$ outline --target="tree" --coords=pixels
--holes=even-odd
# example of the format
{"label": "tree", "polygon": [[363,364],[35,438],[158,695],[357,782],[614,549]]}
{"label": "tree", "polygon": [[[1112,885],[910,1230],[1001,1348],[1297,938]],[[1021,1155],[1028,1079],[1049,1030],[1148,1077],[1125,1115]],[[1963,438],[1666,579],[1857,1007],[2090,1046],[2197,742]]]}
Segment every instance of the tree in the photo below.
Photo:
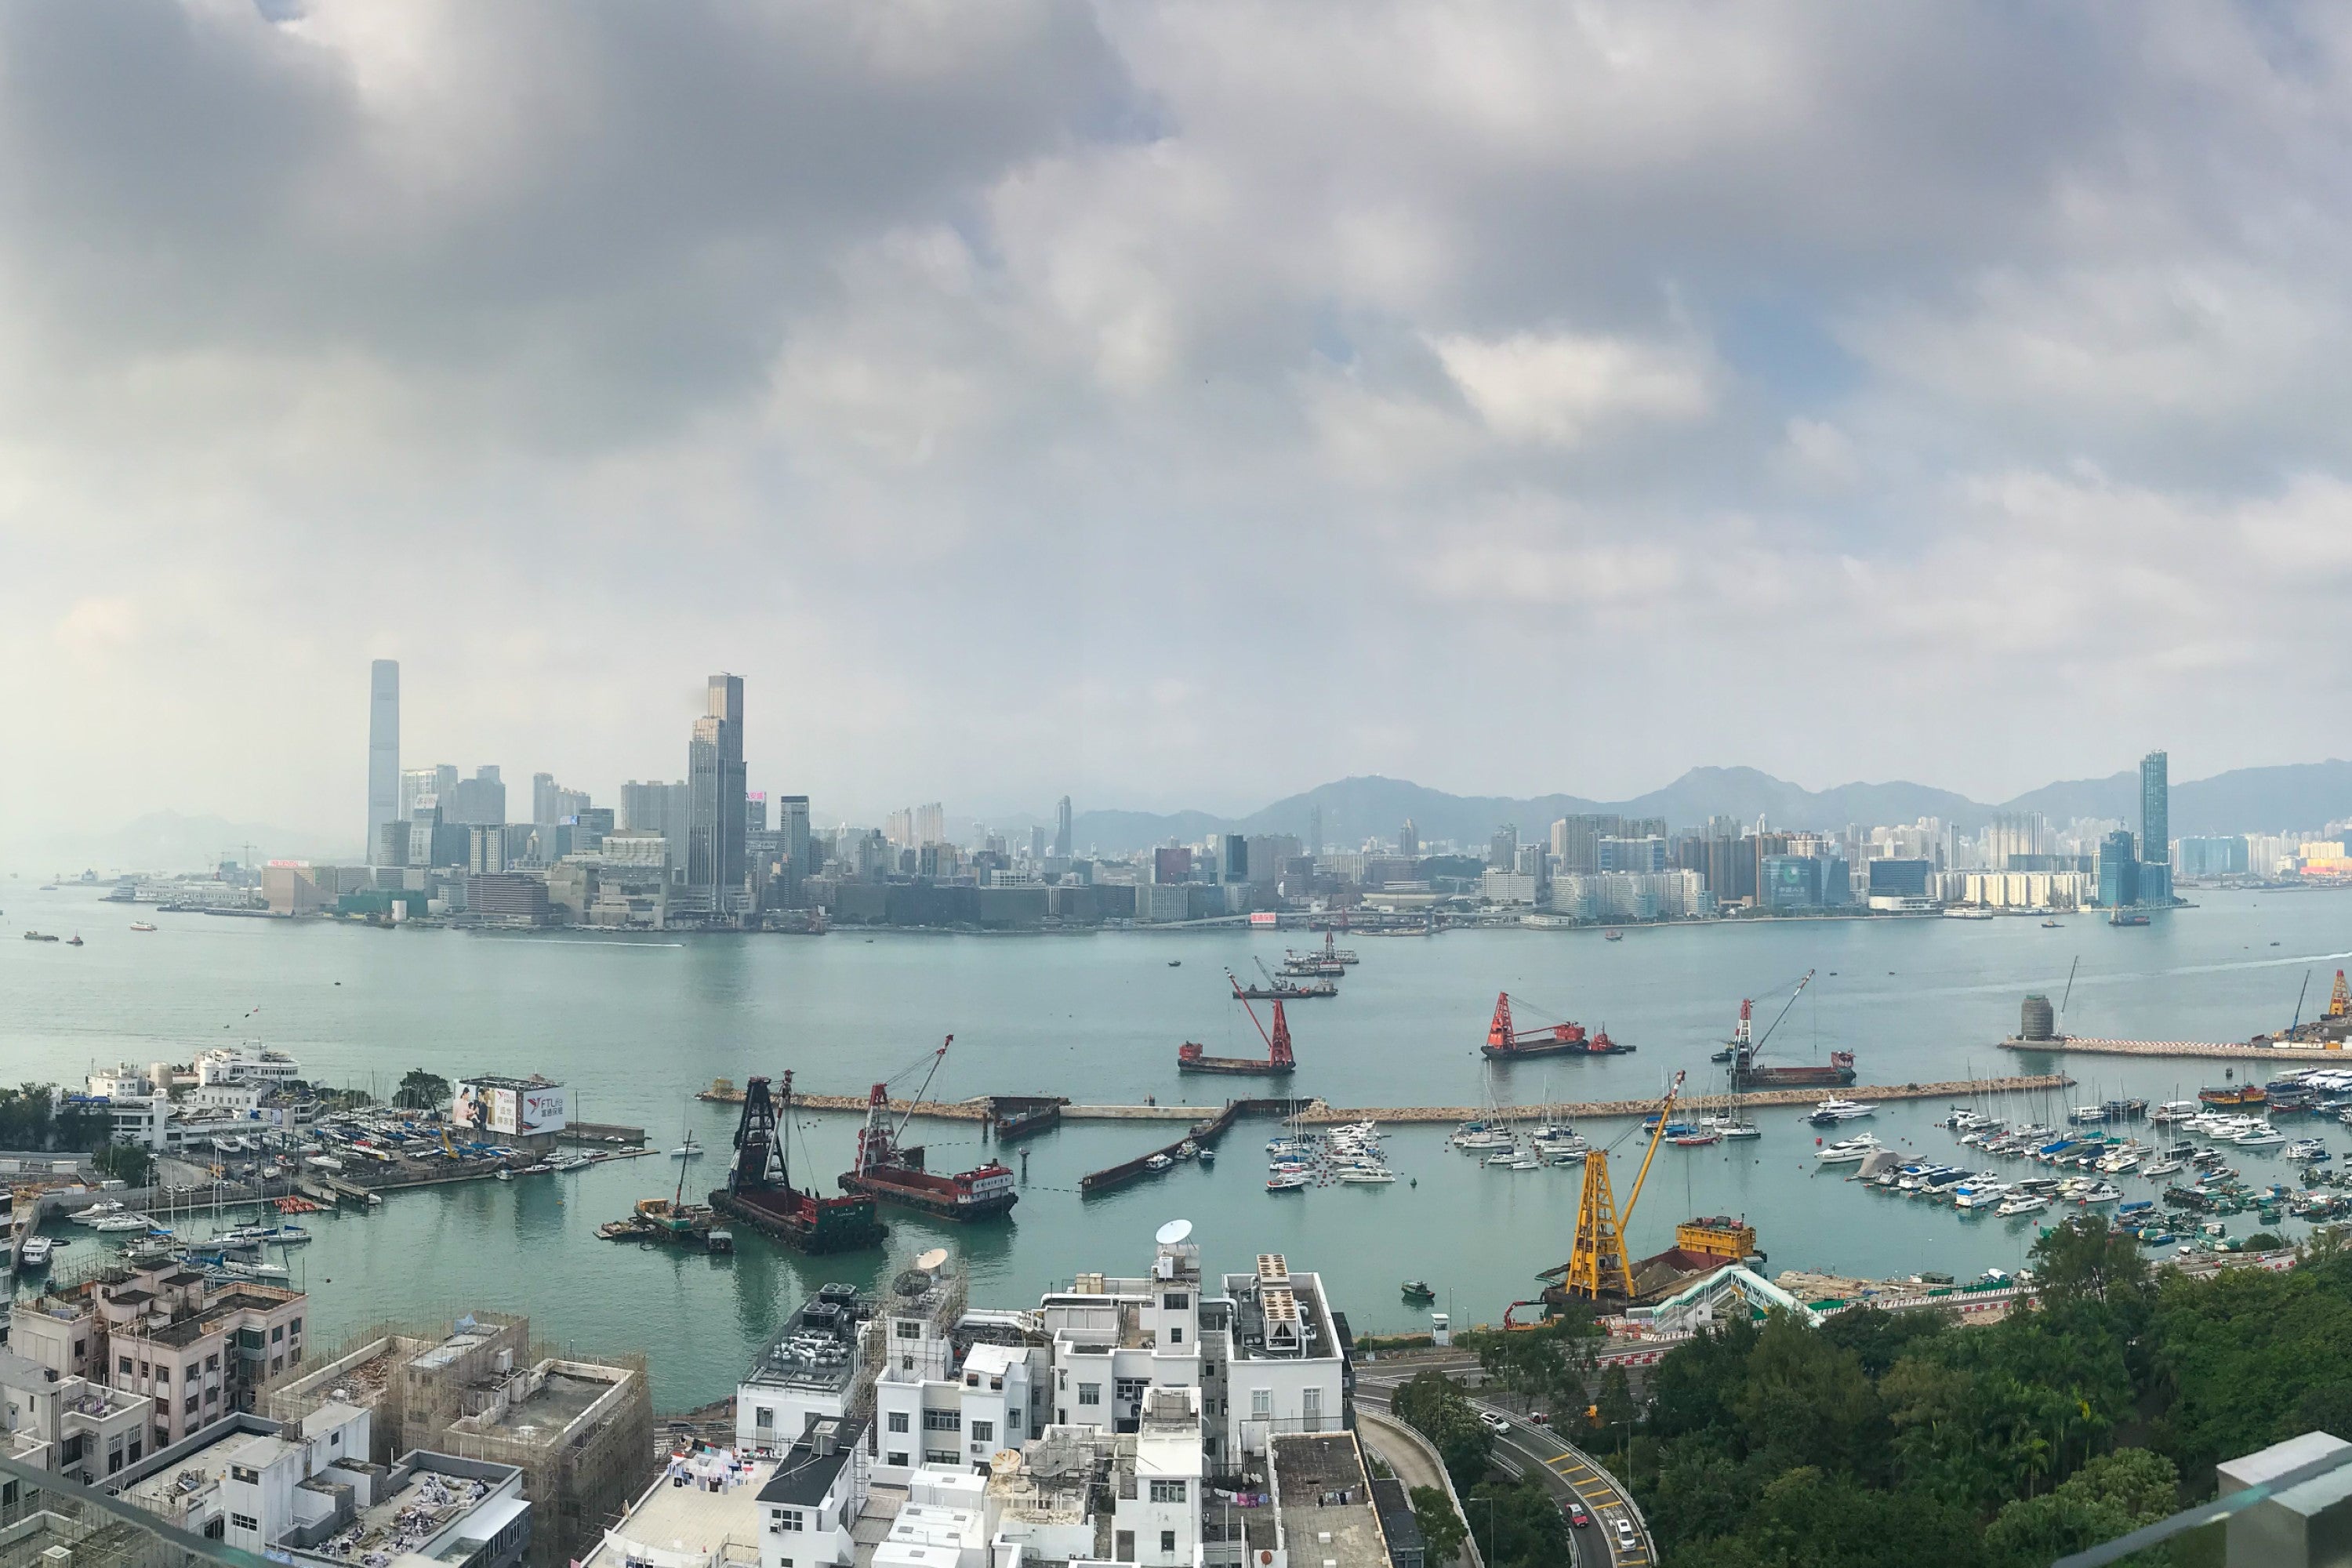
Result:
{"label": "tree", "polygon": [[1472,1529],[1484,1546],[1487,1568],[1554,1568],[1570,1559],[1566,1523],[1549,1492],[1534,1480],[1495,1480],[1483,1481],[1465,1497],[1465,1507],[1477,1522]]}
{"label": "tree", "polygon": [[[2061,1556],[2085,1549],[2166,1518],[2176,1510],[2179,1477],[2171,1460],[2144,1449],[2126,1449],[2091,1459],[2079,1472],[2042,1497],[2012,1500],[2000,1510],[1985,1532],[1987,1558],[1999,1568],[2037,1568]],[[2169,1561],[2163,1548],[2137,1553],[2126,1561],[2137,1565],[2152,1565]]]}
{"label": "tree", "polygon": [[2038,1292],[2044,1306],[2058,1307],[2077,1300],[2108,1300],[2119,1297],[2144,1297],[2148,1290],[2149,1268],[2135,1237],[2110,1226],[2104,1215],[2083,1215],[2044,1230],[2031,1250]]}
{"label": "tree", "polygon": [[104,1175],[123,1181],[130,1187],[143,1187],[149,1184],[155,1164],[152,1153],[142,1145],[126,1142],[110,1142],[95,1152],[94,1164]]}
{"label": "tree", "polygon": [[1580,1400],[1599,1330],[1588,1314],[1556,1317],[1536,1326],[1523,1329],[1471,1331],[1457,1337],[1457,1343],[1477,1354],[1481,1367],[1491,1380],[1533,1405],[1539,1404],[1557,1412]]}
{"label": "tree", "polygon": [[1483,1426],[1459,1384],[1438,1372],[1424,1371],[1397,1390],[1391,1404],[1395,1415],[1429,1439],[1458,1489],[1465,1489],[1484,1477],[1489,1459],[1492,1434]]}
{"label": "tree", "polygon": [[1432,1568],[1443,1568],[1457,1559],[1467,1531],[1449,1495],[1442,1488],[1425,1486],[1412,1489],[1408,1496],[1424,1544],[1424,1562]]}
{"label": "tree", "polygon": [[409,1069],[401,1079],[393,1101],[394,1106],[403,1109],[427,1110],[437,1109],[448,1101],[452,1093],[452,1086],[447,1079],[420,1068]]}

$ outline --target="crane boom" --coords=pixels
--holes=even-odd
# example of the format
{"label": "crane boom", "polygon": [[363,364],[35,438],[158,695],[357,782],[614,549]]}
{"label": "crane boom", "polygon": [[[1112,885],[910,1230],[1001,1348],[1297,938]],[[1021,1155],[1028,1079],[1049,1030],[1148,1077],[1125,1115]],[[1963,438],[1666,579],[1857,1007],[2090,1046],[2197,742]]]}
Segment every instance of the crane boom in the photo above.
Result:
{"label": "crane boom", "polygon": [[1670,1084],[1660,1105],[1657,1121],[1621,1217],[1621,1225],[1629,1224],[1643,1187],[1657,1149],[1664,1137],[1671,1110],[1685,1079],[1685,1074],[1678,1070]]}

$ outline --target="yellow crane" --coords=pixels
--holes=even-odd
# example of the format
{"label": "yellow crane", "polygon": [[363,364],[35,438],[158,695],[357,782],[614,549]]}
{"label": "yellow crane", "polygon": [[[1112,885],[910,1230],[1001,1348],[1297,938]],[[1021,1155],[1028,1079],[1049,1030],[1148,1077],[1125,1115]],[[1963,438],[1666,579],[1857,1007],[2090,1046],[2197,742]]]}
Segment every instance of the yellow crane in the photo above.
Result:
{"label": "yellow crane", "polygon": [[1677,1071],[1664,1094],[1634,1183],[1621,1216],[1615,1205],[1605,1150],[1594,1149],[1586,1156],[1574,1242],[1560,1288],[1569,1298],[1591,1302],[1612,1297],[1630,1302],[1634,1293],[1629,1258],[1625,1255],[1622,1228],[1631,1219],[1685,1079],[1684,1073]]}

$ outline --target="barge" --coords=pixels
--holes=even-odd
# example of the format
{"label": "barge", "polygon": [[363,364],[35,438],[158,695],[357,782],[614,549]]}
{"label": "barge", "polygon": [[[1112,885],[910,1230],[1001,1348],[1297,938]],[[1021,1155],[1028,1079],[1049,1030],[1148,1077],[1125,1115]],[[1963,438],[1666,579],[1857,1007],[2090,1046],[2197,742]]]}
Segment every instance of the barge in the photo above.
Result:
{"label": "barge", "polygon": [[[1270,1035],[1257,1021],[1255,1012],[1244,999],[1244,1005],[1267,1045],[1269,1054],[1265,1058],[1213,1057],[1207,1055],[1203,1045],[1188,1041],[1179,1046],[1177,1065],[1180,1072],[1222,1074],[1234,1076],[1286,1076],[1295,1070],[1295,1057],[1281,999],[1273,1000],[1273,1029]],[[1234,992],[1237,999],[1243,997],[1243,988],[1235,982]]]}
{"label": "barge", "polygon": [[[877,1215],[875,1198],[862,1194],[831,1199],[793,1185],[785,1149],[785,1123],[780,1120],[765,1077],[752,1077],[745,1089],[742,1115],[733,1142],[737,1155],[725,1186],[708,1194],[711,1208],[803,1253],[820,1254],[880,1246],[888,1233]],[[781,1100],[788,1115],[792,1100],[792,1073],[782,1075]]]}
{"label": "barge", "polygon": [[1603,1029],[1590,1033],[1580,1024],[1568,1021],[1523,1032],[1516,1029],[1508,993],[1500,993],[1482,1056],[1493,1061],[1563,1055],[1598,1056],[1631,1053],[1634,1047],[1613,1041]]}
{"label": "barge", "polygon": [[[1019,1202],[1013,1171],[996,1160],[953,1174],[929,1171],[923,1145],[903,1146],[898,1140],[911,1113],[891,1126],[887,1082],[877,1082],[871,1089],[866,1123],[859,1135],[856,1167],[840,1176],[839,1184],[846,1192],[909,1207],[939,1218],[963,1223],[1003,1215]],[[953,1038],[951,1034],[932,1057],[930,1072],[934,1075]],[[930,1085],[929,1075],[915,1098],[919,1104]]]}

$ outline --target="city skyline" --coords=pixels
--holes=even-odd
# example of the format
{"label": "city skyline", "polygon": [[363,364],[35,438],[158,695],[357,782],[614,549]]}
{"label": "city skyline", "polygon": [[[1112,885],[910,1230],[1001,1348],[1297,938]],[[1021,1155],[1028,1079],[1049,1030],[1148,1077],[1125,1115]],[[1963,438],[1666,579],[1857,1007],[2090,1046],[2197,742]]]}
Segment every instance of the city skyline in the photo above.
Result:
{"label": "city skyline", "polygon": [[567,21],[579,100],[546,115],[427,90],[416,61],[494,81],[544,56],[539,14],[418,11],[394,31],[333,7],[166,7],[111,23],[75,6],[0,20],[0,58],[30,60],[0,148],[17,203],[0,232],[0,298],[25,331],[0,374],[11,415],[0,522],[0,717],[19,767],[0,786],[10,834],[103,831],[157,806],[350,834],[353,659],[404,663],[412,755],[520,758],[572,781],[644,776],[699,670],[734,668],[757,689],[746,754],[791,758],[807,792],[864,811],[957,787],[981,811],[1076,798],[1232,812],[1328,778],[1382,773],[1453,790],[1625,796],[1694,765],[1737,762],[1810,783],[1923,776],[1984,800],[2111,768],[2161,735],[2184,777],[2311,754],[2297,728],[2352,675],[2328,612],[2352,583],[2352,458],[2333,413],[2347,296],[2332,240],[2352,205],[2295,172],[2341,148],[2326,51],[2275,47],[2261,16],[1854,18],[1803,5],[1730,20],[1655,10],[1288,11],[1270,39],[1234,15],[1021,5],[908,19],[901,55],[837,10],[693,14],[647,38],[617,16]]}

